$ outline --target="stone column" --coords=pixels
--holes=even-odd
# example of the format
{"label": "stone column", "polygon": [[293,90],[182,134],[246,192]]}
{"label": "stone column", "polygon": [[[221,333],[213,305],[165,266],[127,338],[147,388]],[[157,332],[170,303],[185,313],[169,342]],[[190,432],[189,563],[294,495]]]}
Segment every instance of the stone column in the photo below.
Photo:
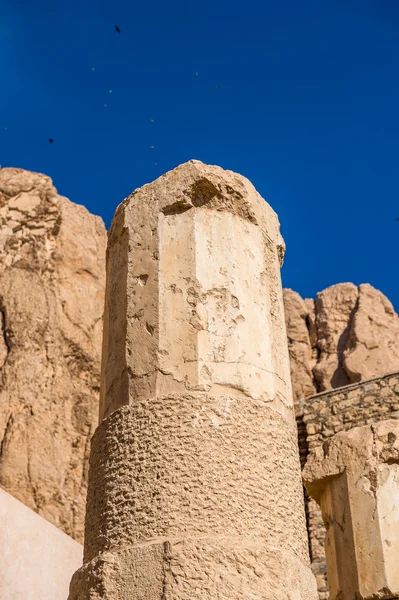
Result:
{"label": "stone column", "polygon": [[327,531],[325,543],[330,600],[377,600],[399,598],[399,420],[389,420],[339,433],[310,454],[303,473],[305,484],[309,493],[320,504]]}
{"label": "stone column", "polygon": [[231,172],[192,160],[133,193],[118,208],[109,234],[100,416],[101,421],[92,442],[87,509],[84,566],[72,579],[70,599],[211,600],[314,600],[318,593],[310,570],[283,309],[280,267],[284,249],[277,216],[246,179]]}

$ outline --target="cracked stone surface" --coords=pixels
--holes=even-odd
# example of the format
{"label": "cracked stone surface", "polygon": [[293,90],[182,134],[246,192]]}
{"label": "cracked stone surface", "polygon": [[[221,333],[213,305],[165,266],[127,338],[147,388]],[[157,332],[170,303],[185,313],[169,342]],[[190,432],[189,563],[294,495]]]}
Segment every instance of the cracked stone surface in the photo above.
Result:
{"label": "cracked stone surface", "polygon": [[327,532],[325,546],[326,550],[327,570],[331,600],[354,598],[361,600],[381,600],[399,597],[399,420],[388,420],[338,433],[310,454],[303,472],[303,479],[309,493],[320,505]]}
{"label": "cracked stone surface", "polygon": [[105,257],[106,233],[102,220],[58,194],[49,177],[20,169],[4,168],[0,170],[0,400],[0,486],[52,523],[76,539],[82,542],[88,467],[89,439],[97,421],[103,301],[105,282]]}
{"label": "cracked stone surface", "polygon": [[277,404],[284,413],[292,415],[291,383],[289,377],[280,274],[275,265],[282,262],[284,247],[277,216],[245,178],[209,165],[201,176],[202,162],[191,161],[136,191],[118,207],[109,233],[108,254],[108,288],[104,336],[109,342],[104,348],[105,371],[100,403],[100,417],[107,416],[122,404],[159,393],[197,390],[223,394],[224,388]]}
{"label": "cracked stone surface", "polygon": [[100,423],[92,440],[85,539],[84,566],[73,576],[69,600],[143,598],[150,600],[243,600],[314,600],[317,596],[316,583],[310,569],[294,410],[291,390],[280,272],[284,249],[276,214],[243,176],[192,160],[133,193],[118,207],[109,233],[100,412]]}
{"label": "cracked stone surface", "polygon": [[356,286],[350,283],[342,283],[332,286],[318,293],[315,301],[310,299],[303,300],[299,294],[289,289],[284,289],[284,301],[294,400],[297,404],[302,399],[324,391],[386,374],[392,372],[399,371],[399,318],[389,300],[378,290],[367,284]]}

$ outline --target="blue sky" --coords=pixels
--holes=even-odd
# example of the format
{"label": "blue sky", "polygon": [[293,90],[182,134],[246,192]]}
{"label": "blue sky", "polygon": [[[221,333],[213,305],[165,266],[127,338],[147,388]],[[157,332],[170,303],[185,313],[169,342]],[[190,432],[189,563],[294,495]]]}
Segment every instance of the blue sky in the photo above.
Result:
{"label": "blue sky", "polygon": [[[89,0],[0,0],[0,163],[50,174],[59,192],[103,217],[108,227],[116,207],[131,191],[192,157],[239,172],[248,177],[279,214],[287,249],[282,282],[308,298],[337,281],[368,282],[382,290],[399,310],[398,252],[399,248],[399,151],[399,5],[397,0],[299,0],[261,1],[146,2]],[[114,24],[120,25],[121,35],[115,33]]]}

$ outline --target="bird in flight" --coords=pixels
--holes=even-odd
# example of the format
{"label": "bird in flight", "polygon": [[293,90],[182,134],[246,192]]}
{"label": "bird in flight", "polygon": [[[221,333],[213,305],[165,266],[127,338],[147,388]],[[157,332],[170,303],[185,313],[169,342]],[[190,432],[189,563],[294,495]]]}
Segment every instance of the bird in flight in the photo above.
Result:
{"label": "bird in flight", "polygon": [[51,145],[54,141],[52,138],[49,138],[49,142]]}
{"label": "bird in flight", "polygon": [[118,25],[113,26],[115,27],[115,31],[119,34],[121,33],[121,31],[119,27],[118,26]]}

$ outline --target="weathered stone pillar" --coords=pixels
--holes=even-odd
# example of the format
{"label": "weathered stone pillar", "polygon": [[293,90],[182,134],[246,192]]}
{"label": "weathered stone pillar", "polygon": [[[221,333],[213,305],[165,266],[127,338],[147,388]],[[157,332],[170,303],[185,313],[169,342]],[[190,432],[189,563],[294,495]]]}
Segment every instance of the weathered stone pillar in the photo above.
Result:
{"label": "weathered stone pillar", "polygon": [[86,526],[84,566],[72,580],[70,599],[158,600],[315,600],[317,592],[309,565],[301,481],[280,280],[280,264],[284,247],[277,216],[246,179],[236,174],[191,160],[135,192],[118,207],[109,235],[100,423],[92,442]]}
{"label": "weathered stone pillar", "polygon": [[377,600],[399,598],[399,420],[389,420],[339,433],[311,453],[303,473],[305,484],[309,492],[320,505],[327,531],[325,544],[326,548],[327,572],[331,600]]}

